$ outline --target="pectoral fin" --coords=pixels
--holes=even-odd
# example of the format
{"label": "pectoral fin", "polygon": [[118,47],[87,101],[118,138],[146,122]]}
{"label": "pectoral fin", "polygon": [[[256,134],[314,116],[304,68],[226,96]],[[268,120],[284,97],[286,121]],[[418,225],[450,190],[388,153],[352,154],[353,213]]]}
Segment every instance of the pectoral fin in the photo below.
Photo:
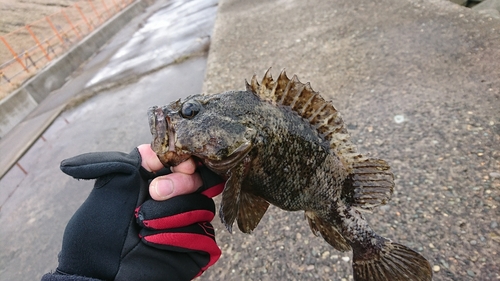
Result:
{"label": "pectoral fin", "polygon": [[269,203],[260,197],[254,195],[247,192],[242,191],[240,195],[240,205],[237,218],[238,226],[241,231],[245,233],[249,233],[254,230],[269,207]]}
{"label": "pectoral fin", "polygon": [[232,226],[238,215],[238,211],[240,207],[242,182],[245,176],[248,171],[248,164],[250,161],[250,157],[246,156],[242,161],[242,162],[233,168],[228,172],[230,174],[229,178],[226,183],[222,195],[222,199],[220,208],[219,215],[223,224],[225,225],[229,232],[232,232]]}

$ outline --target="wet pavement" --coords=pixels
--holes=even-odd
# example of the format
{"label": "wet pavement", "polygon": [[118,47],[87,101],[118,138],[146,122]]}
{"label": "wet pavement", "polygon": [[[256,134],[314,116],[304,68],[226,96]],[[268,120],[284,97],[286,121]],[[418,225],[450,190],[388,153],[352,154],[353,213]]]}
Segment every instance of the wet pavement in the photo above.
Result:
{"label": "wet pavement", "polygon": [[[78,154],[95,151],[130,151],[137,145],[151,141],[146,113],[148,106],[166,103],[174,99],[200,92],[205,73],[207,48],[217,8],[217,1],[200,1],[184,4],[180,1],[156,2],[150,9],[151,16],[124,28],[129,30],[119,34],[84,66],[58,94],[54,94],[36,112],[32,113],[25,124],[27,130],[35,130],[33,125],[38,126],[37,119],[46,119],[47,115],[66,105],[68,101],[75,97],[73,107],[60,114],[13,168],[8,171],[0,181],[0,247],[0,280],[39,280],[43,274],[56,268],[64,227],[73,213],[88,195],[92,184],[86,181],[76,181],[59,171],[60,161]],[[109,76],[111,68],[114,72]]]}
{"label": "wet pavement", "polygon": [[150,17],[134,35],[114,55],[108,62],[106,66],[102,67],[86,85],[86,87],[94,87],[99,84],[128,79],[132,76],[142,75],[162,68],[169,64],[174,63],[194,53],[207,51],[210,43],[210,36],[217,7],[217,1],[173,1]]}

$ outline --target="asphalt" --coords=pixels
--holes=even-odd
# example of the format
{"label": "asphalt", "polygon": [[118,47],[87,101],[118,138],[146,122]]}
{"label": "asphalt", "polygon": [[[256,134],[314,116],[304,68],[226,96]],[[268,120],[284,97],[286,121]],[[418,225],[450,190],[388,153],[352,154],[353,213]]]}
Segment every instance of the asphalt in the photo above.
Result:
{"label": "asphalt", "polygon": [[[270,66],[275,77],[285,67],[289,75],[297,74],[302,82],[310,81],[313,88],[332,101],[341,113],[354,140],[363,153],[388,160],[396,177],[396,190],[390,203],[367,215],[370,225],[380,234],[411,247],[422,253],[433,264],[434,280],[498,280],[500,269],[499,255],[500,249],[499,207],[500,201],[500,51],[500,20],[442,0],[302,1],[297,0],[267,1],[220,0],[207,63],[203,92],[211,93],[244,88],[244,80],[255,74],[260,78]],[[229,234],[216,218],[214,223],[218,240],[223,252],[220,261],[201,276],[199,280],[352,280],[351,254],[337,252],[311,233],[301,212],[288,213],[272,207],[251,236],[240,233]],[[21,131],[28,134],[48,124],[37,120]],[[44,120],[51,120],[56,116],[47,111]],[[23,143],[22,139],[12,139],[13,143]]]}

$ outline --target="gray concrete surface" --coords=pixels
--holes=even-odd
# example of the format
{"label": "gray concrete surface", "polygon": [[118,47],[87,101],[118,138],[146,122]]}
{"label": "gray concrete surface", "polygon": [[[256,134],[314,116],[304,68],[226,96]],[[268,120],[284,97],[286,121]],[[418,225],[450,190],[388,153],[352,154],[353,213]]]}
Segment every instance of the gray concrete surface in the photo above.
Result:
{"label": "gray concrete surface", "polygon": [[[173,0],[169,1],[157,1],[142,14],[132,20],[98,53],[75,73],[68,83],[45,99],[21,124],[16,127],[18,135],[9,139],[8,144],[1,147],[2,156],[27,146],[23,135],[42,134],[13,167],[0,180],[0,276],[0,280],[39,280],[42,275],[56,268],[64,228],[70,217],[87,196],[93,184],[89,181],[76,181],[60,172],[58,167],[61,160],[84,152],[110,150],[129,151],[137,145],[151,141],[146,112],[149,106],[165,103],[182,96],[200,93],[205,70],[207,41],[210,37],[217,8],[217,2],[202,0],[190,1]],[[124,73],[106,77],[96,84],[86,85],[111,64],[114,70],[127,69]],[[163,56],[160,65],[153,51],[171,46],[168,58]],[[132,61],[140,55],[144,56],[139,67],[128,68]],[[156,36],[155,40],[149,40],[143,36],[149,32]],[[59,114],[65,107],[72,100],[73,106]]]}
{"label": "gray concrete surface", "polygon": [[493,18],[500,19],[500,0],[487,0],[481,2],[473,7],[471,8],[474,10],[479,12],[480,13]]}
{"label": "gray concrete surface", "polygon": [[2,138],[16,125],[20,122],[39,104],[53,91],[59,88],[67,82],[67,78],[83,63],[91,56],[97,52],[111,37],[121,30],[123,26],[136,16],[143,12],[147,5],[145,1],[136,1],[128,6],[123,10],[94,31],[66,53],[54,61],[32,78],[26,82],[18,89],[4,99],[0,100],[0,138]]}
{"label": "gray concrete surface", "polygon": [[[285,67],[289,75],[297,74],[302,82],[310,81],[313,88],[332,100],[342,114],[354,141],[358,143],[360,151],[388,160],[396,176],[396,191],[391,202],[366,217],[378,233],[416,249],[429,259],[434,268],[434,280],[498,280],[500,276],[500,234],[499,225],[500,181],[498,174],[500,167],[500,21],[444,0],[263,1],[221,0],[209,55],[203,92],[214,93],[230,89],[244,89],[244,78],[249,79],[255,72],[260,78],[268,67],[272,67],[275,76]],[[220,261],[203,275],[203,280],[352,280],[351,253],[340,253],[312,234],[301,212],[288,213],[273,208],[264,217],[252,235],[228,234],[219,223],[215,224],[223,254]]]}

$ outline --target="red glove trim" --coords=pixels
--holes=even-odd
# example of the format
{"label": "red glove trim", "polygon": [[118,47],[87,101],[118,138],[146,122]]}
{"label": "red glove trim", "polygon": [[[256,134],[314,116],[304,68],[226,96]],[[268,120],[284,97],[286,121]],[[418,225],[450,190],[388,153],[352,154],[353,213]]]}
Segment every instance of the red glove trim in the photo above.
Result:
{"label": "red glove trim", "polygon": [[153,229],[164,229],[177,228],[182,227],[201,222],[209,222],[213,219],[215,214],[210,211],[206,210],[193,210],[188,212],[187,212],[165,217],[143,221],[144,226]]}
{"label": "red glove trim", "polygon": [[225,182],[223,182],[205,190],[200,194],[202,194],[210,198],[212,198],[220,194],[223,190],[225,186]]}
{"label": "red glove trim", "polygon": [[[151,243],[163,245],[168,245],[192,250],[196,251],[200,251],[208,253],[210,257],[209,261],[206,265],[201,268],[201,272],[196,276],[198,276],[209,267],[213,265],[219,258],[221,254],[221,251],[217,245],[215,240],[205,235],[196,234],[192,233],[161,233],[157,234],[144,237],[145,240]],[[206,226],[199,224],[203,227]]]}

